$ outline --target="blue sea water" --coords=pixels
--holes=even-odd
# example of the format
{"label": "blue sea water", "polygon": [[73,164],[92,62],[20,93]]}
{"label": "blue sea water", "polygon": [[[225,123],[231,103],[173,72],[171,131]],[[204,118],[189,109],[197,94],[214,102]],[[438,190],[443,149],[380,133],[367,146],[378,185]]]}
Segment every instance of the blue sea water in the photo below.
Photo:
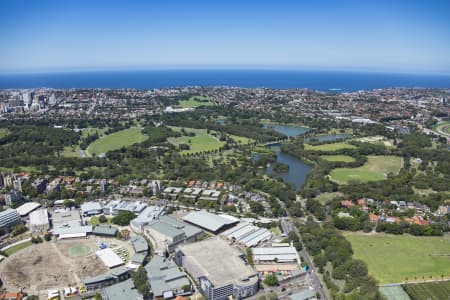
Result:
{"label": "blue sea water", "polygon": [[63,89],[74,88],[125,88],[146,89],[191,86],[222,86],[245,87],[251,88],[256,87],[261,87],[281,89],[294,88],[305,88],[316,90],[336,92],[364,90],[394,87],[450,88],[450,76],[393,74],[389,73],[373,73],[322,71],[274,70],[150,70],[146,71],[112,71],[70,72],[23,74],[0,74],[0,88],[30,88],[47,87]]}

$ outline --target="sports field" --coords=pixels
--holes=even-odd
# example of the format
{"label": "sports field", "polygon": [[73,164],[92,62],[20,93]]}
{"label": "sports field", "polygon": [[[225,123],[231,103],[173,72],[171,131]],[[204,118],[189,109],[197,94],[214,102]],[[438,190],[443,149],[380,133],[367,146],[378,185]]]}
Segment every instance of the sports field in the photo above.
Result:
{"label": "sports field", "polygon": [[319,157],[327,161],[332,162],[352,162],[356,161],[353,157],[346,155],[323,155]]}
{"label": "sports field", "polygon": [[438,237],[417,237],[405,234],[401,235],[391,235],[380,233],[373,235],[358,233],[344,232],[346,239],[351,243],[354,253],[354,257],[361,259],[367,263],[369,272],[372,275],[378,280],[380,284],[395,283],[417,281],[424,279],[440,279],[441,275],[450,276],[450,236]]}
{"label": "sports field", "polygon": [[412,300],[421,300],[425,299],[434,300],[450,299],[450,281],[445,281],[441,282],[435,282],[412,284],[407,284],[402,286],[406,292]]}
{"label": "sports field", "polygon": [[[220,141],[217,137],[215,137],[210,134],[208,134],[206,129],[202,129],[184,128],[187,133],[191,132],[195,133],[195,136],[191,136],[171,137],[167,140],[174,145],[177,146],[181,144],[186,144],[190,146],[190,150],[183,150],[179,153],[186,154],[192,154],[201,152],[205,151],[209,151],[218,149],[226,143]],[[177,127],[172,127],[173,130],[177,131],[181,131],[181,128]]]}
{"label": "sports field", "polygon": [[410,300],[410,298],[401,285],[397,285],[393,286],[385,286],[379,287],[379,290],[382,295],[387,299],[385,300]]}
{"label": "sports field", "polygon": [[134,127],[128,129],[116,132],[105,136],[95,141],[88,146],[87,152],[91,155],[99,155],[99,154],[129,146],[133,144],[142,142],[145,140],[146,136],[141,133],[141,128]]}
{"label": "sports field", "polygon": [[334,151],[344,149],[354,149],[357,147],[355,146],[350,144],[344,143],[331,143],[333,144],[328,144],[318,145],[314,146],[307,144],[304,145],[305,150],[316,151],[324,151],[322,152],[330,151]]}
{"label": "sports field", "polygon": [[448,135],[450,135],[450,122],[445,122],[438,124],[436,127],[436,131],[443,134]]}
{"label": "sports field", "polygon": [[[207,99],[209,98],[202,96],[193,96],[186,100],[180,100],[178,104],[178,106],[182,107],[183,108],[194,108],[202,106],[211,106],[215,104]],[[203,101],[199,101],[199,100],[203,100]],[[209,101],[204,101],[206,100],[208,100]]]}
{"label": "sports field", "polygon": [[354,181],[358,182],[362,182],[377,181],[386,179],[387,174],[390,173],[397,174],[402,166],[402,158],[395,156],[368,156],[368,160],[363,166],[356,168],[337,168],[332,170],[330,174],[332,180],[340,184],[347,184]]}

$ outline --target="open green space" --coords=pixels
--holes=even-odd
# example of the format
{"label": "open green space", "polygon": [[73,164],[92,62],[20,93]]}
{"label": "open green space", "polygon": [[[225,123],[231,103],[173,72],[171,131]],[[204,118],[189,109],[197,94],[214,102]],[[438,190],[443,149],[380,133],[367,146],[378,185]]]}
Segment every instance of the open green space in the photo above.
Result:
{"label": "open green space", "polygon": [[90,249],[88,246],[81,244],[79,244],[72,247],[68,250],[69,255],[73,257],[85,256],[90,253]]}
{"label": "open green space", "polygon": [[235,141],[236,143],[244,145],[249,144],[255,142],[253,139],[245,137],[229,134],[229,137]]}
{"label": "open green space", "polygon": [[351,243],[354,253],[354,257],[367,262],[369,273],[378,280],[380,284],[395,283],[420,280],[424,279],[440,279],[441,275],[450,276],[450,236],[438,237],[417,237],[406,234],[400,235],[390,235],[380,233],[373,235],[358,233],[344,232],[346,239]]}
{"label": "open green space", "polygon": [[377,181],[386,179],[387,174],[390,173],[397,174],[402,166],[402,158],[395,156],[368,156],[368,160],[363,166],[356,168],[337,168],[332,170],[330,174],[332,180],[340,184],[347,184],[351,182],[362,182]]}
{"label": "open green space", "polygon": [[433,300],[450,299],[450,281],[443,281],[441,282],[433,282],[413,284],[406,284],[402,286],[406,292],[412,300],[421,300],[425,299],[429,300]]}
{"label": "open green space", "polygon": [[141,133],[141,128],[134,127],[128,129],[122,130],[105,136],[95,141],[88,146],[87,152],[91,155],[99,155],[99,154],[129,146],[133,144],[142,142],[145,140],[146,136]]}
{"label": "open green space", "polygon": [[322,155],[321,158],[327,161],[334,162],[352,162],[356,161],[353,157],[346,155]]}
{"label": "open green space", "polygon": [[186,100],[181,100],[179,101],[178,106],[185,108],[194,108],[202,106],[213,106],[214,104],[214,102],[210,101],[207,97],[203,96],[193,96]]}
{"label": "open green space", "polygon": [[79,146],[67,146],[63,148],[62,155],[65,157],[80,157],[80,150]]}
{"label": "open green space", "polygon": [[[184,128],[187,133],[195,133],[195,136],[190,136],[172,137],[168,138],[169,142],[178,147],[181,144],[185,144],[189,145],[190,149],[188,150],[183,150],[179,153],[186,154],[192,154],[199,153],[205,151],[210,151],[218,149],[224,145],[225,143],[221,141],[216,137],[210,134],[208,134],[206,129],[202,129]],[[172,127],[173,130],[181,132],[181,128],[176,127]]]}
{"label": "open green space", "polygon": [[4,128],[0,128],[0,138],[1,138],[7,135],[8,134],[8,130]]}
{"label": "open green space", "polygon": [[[95,216],[91,217],[89,221],[90,225],[92,225],[94,227],[99,224],[100,224],[99,218],[98,216]],[[107,222],[103,223],[104,224],[111,224],[111,218],[108,218],[107,216]]]}
{"label": "open green space", "polygon": [[85,128],[80,132],[82,133],[82,137],[85,138],[89,135],[93,135],[97,132],[99,136],[103,136],[108,129],[107,127],[103,128],[91,127],[87,127],[89,128]]}
{"label": "open green space", "polygon": [[314,146],[309,144],[305,144],[304,146],[305,150],[316,151],[325,151],[323,152],[330,151],[334,151],[344,149],[354,149],[357,147],[355,146],[350,144],[344,143],[333,143],[329,144],[317,145]]}
{"label": "open green space", "polygon": [[31,241],[27,241],[27,242],[22,243],[14,246],[5,250],[5,253],[8,255],[12,255],[12,254],[21,250],[31,245],[32,245],[32,243]]}
{"label": "open green space", "polygon": [[316,197],[315,199],[319,201],[321,203],[325,205],[328,202],[338,197],[340,197],[344,196],[344,194],[340,192],[324,192],[326,193],[322,193],[317,196]]}

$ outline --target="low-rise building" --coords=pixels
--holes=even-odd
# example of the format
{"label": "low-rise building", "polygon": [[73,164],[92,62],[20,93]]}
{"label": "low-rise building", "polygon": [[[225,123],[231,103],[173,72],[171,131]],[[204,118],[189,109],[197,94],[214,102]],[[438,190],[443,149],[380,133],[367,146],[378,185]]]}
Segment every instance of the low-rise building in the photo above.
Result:
{"label": "low-rise building", "polygon": [[94,235],[111,237],[115,237],[118,233],[118,228],[115,227],[110,225],[104,225],[98,224],[93,228],[92,232]]}
{"label": "low-rise building", "polygon": [[81,205],[81,212],[83,216],[89,216],[101,214],[103,211],[102,206],[99,204],[101,203],[90,201],[92,202],[86,202]]}
{"label": "low-rise building", "polygon": [[25,217],[35,210],[41,207],[42,206],[40,203],[34,202],[27,202],[16,208],[17,212],[19,213],[21,217]]}
{"label": "low-rise building", "polygon": [[218,215],[202,210],[200,211],[193,211],[184,216],[183,220],[189,223],[211,232],[216,233],[230,228],[238,223],[239,221],[238,219],[231,217],[231,218],[224,215]]}
{"label": "low-rise building", "polygon": [[99,290],[105,287],[127,280],[130,276],[130,270],[125,267],[121,267],[110,270],[110,272],[100,275],[82,280],[82,282],[87,292],[88,291],[92,291]]}
{"label": "low-rise building", "polygon": [[148,279],[154,298],[159,299],[163,298],[166,299],[170,299],[180,295],[186,295],[191,294],[191,284],[186,273],[180,270],[178,266],[170,259],[157,255],[155,255],[145,267],[147,273]]}
{"label": "low-rise building", "polygon": [[48,231],[50,227],[49,224],[49,220],[48,213],[47,209],[39,209],[30,213],[29,219],[29,223],[30,231],[34,233],[43,233]]}

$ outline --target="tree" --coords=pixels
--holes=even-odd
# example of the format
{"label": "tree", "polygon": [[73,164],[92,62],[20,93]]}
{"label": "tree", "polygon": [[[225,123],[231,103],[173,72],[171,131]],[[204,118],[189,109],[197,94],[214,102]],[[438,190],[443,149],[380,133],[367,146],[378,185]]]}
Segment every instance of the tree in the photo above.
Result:
{"label": "tree", "polygon": [[12,233],[13,236],[16,236],[27,231],[27,227],[23,224],[18,224],[20,225],[16,225],[13,230]]}
{"label": "tree", "polygon": [[107,216],[101,215],[100,215],[98,220],[99,220],[100,223],[105,223],[109,220],[105,217]]}
{"label": "tree", "polygon": [[133,212],[127,211],[120,211],[116,216],[111,219],[112,223],[122,226],[126,226],[130,224],[130,221],[137,217],[136,216]]}
{"label": "tree", "polygon": [[132,272],[132,278],[134,285],[140,294],[144,296],[144,297],[148,295],[150,291],[150,289],[148,281],[147,273],[144,267],[140,266],[137,270],[136,272]]}
{"label": "tree", "polygon": [[270,286],[273,286],[278,285],[278,279],[276,275],[274,274],[270,274],[266,276],[264,280],[264,283]]}

